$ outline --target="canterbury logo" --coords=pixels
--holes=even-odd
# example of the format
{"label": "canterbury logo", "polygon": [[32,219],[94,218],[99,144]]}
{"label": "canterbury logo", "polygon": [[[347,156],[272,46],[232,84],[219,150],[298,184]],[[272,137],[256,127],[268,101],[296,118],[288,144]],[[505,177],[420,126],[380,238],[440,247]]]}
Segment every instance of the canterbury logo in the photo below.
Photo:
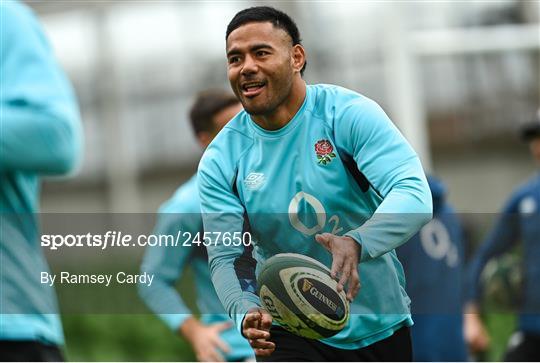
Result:
{"label": "canterbury logo", "polygon": [[303,279],[302,291],[305,292],[309,291],[313,285],[309,280],[305,279]]}

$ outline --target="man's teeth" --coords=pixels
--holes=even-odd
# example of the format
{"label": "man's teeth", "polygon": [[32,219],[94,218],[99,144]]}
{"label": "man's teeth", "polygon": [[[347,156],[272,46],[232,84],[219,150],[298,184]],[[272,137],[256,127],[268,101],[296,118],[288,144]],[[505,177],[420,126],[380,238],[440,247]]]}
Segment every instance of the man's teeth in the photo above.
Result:
{"label": "man's teeth", "polygon": [[262,82],[257,84],[252,84],[244,86],[244,88],[247,92],[248,91],[252,90],[257,89],[263,86]]}

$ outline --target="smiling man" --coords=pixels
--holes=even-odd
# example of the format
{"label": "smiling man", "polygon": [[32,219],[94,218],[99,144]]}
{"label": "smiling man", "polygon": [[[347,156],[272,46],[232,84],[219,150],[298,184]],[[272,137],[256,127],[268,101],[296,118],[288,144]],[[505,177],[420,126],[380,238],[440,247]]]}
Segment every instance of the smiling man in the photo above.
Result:
{"label": "smiling man", "polygon": [[[279,361],[311,360],[320,361],[411,360],[409,299],[405,293],[403,271],[394,251],[432,217],[431,195],[422,167],[416,154],[379,106],[373,101],[355,92],[333,85],[306,85],[301,77],[307,61],[296,24],[287,14],[269,7],[254,7],[239,12],[228,25],[226,36],[229,84],[245,108],[222,131],[207,148],[199,167],[199,186],[205,231],[225,233],[250,232],[256,245],[233,247],[223,239],[213,239],[208,251],[213,282],[221,301],[260,359]],[[271,316],[261,308],[255,285],[256,264],[276,254],[286,252],[300,253],[317,259],[331,268],[340,290],[345,289],[351,304],[351,316],[346,327],[336,336],[319,341],[300,338],[273,324]],[[358,295],[361,274],[362,292]]]}

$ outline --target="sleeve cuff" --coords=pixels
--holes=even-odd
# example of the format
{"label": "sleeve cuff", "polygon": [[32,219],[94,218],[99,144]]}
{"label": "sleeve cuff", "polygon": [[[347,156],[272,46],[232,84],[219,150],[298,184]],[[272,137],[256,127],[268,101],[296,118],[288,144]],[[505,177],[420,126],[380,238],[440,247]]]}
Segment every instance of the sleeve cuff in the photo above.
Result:
{"label": "sleeve cuff", "polygon": [[257,295],[249,293],[250,297],[251,298],[245,298],[243,305],[243,312],[236,314],[232,315],[231,317],[234,322],[237,329],[243,337],[242,328],[242,323],[245,316],[250,310],[255,308],[259,308],[261,307],[259,299]]}
{"label": "sleeve cuff", "polygon": [[176,332],[186,320],[192,316],[191,314],[161,314],[159,315],[161,319],[171,330]]}
{"label": "sleeve cuff", "polygon": [[243,337],[242,328],[242,323],[244,318],[247,313],[247,312],[243,314],[236,314],[233,316],[233,320],[237,329]]}
{"label": "sleeve cuff", "polygon": [[354,230],[345,234],[345,236],[349,237],[356,241],[360,246],[360,251],[359,262],[363,262],[371,258],[366,247],[364,242],[362,240],[360,235],[361,234]]}

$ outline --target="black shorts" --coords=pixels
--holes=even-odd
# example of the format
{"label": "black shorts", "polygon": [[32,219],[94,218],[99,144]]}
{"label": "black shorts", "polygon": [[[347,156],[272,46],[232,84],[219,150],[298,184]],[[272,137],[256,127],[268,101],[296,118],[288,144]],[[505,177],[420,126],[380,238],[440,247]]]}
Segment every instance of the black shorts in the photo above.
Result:
{"label": "black shorts", "polygon": [[540,361],[540,335],[533,334],[519,331],[514,333],[510,339],[506,353],[504,359],[506,361],[522,361],[520,362],[529,361]]}
{"label": "black shorts", "polygon": [[48,345],[35,341],[22,341],[0,340],[0,361],[17,361],[21,362],[38,361],[54,361],[52,362],[65,361],[58,346],[52,345]]}
{"label": "black shorts", "polygon": [[281,327],[273,326],[270,332],[271,336],[270,340],[276,344],[276,348],[270,357],[256,357],[259,362],[302,361],[332,361],[336,362],[343,361],[412,361],[412,348],[410,330],[408,327],[403,327],[396,331],[392,336],[363,348],[353,350],[339,349],[320,342],[320,341],[300,337],[288,332]]}

